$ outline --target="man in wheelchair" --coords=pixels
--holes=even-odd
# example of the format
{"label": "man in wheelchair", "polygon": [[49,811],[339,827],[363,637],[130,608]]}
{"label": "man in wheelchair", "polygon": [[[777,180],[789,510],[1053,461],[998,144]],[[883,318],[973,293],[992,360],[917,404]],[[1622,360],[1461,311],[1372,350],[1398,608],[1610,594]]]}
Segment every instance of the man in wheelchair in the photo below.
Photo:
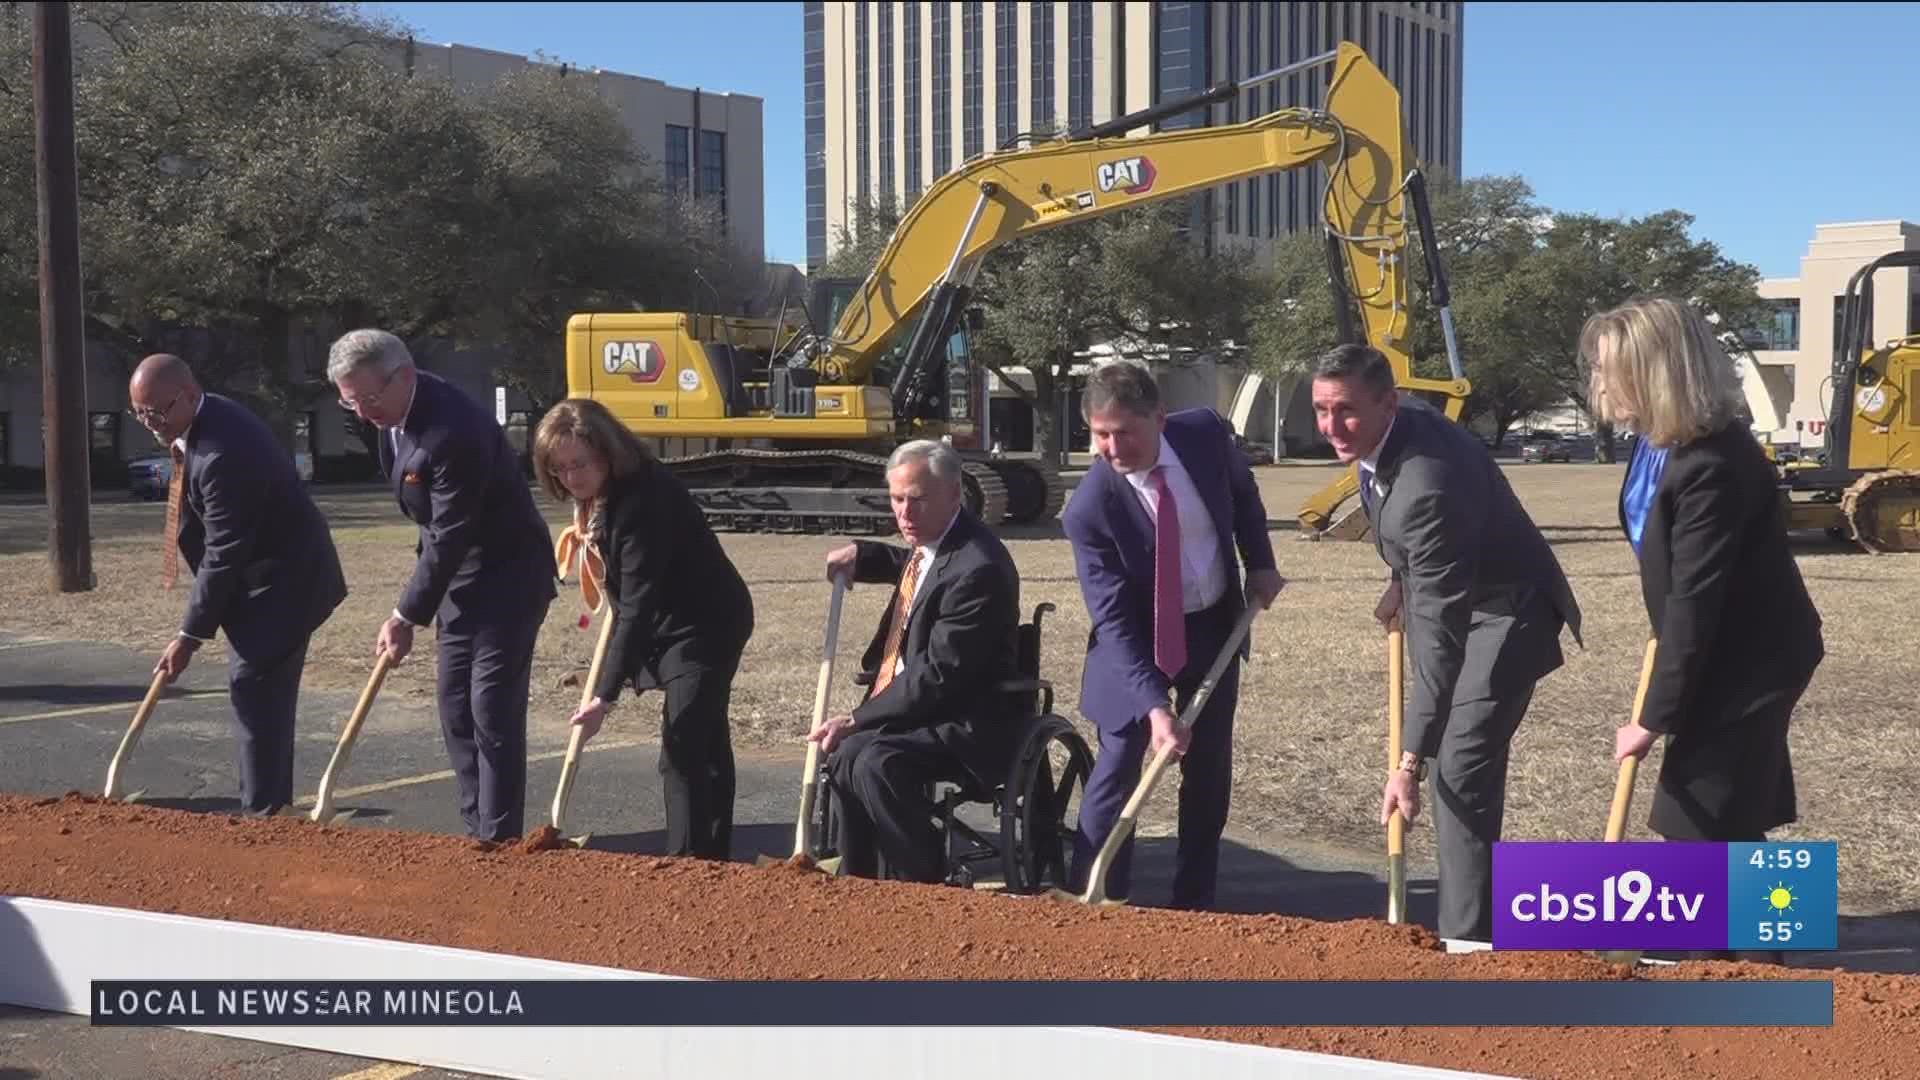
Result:
{"label": "man in wheelchair", "polygon": [[922,440],[901,445],[889,458],[887,476],[893,515],[906,546],[858,540],[827,555],[827,576],[852,583],[893,583],[892,597],[861,663],[867,694],[851,714],[828,717],[809,736],[825,755],[834,846],[841,855],[842,874],[939,884],[945,878],[945,852],[932,788],[942,780],[976,791],[991,791],[1005,779],[1033,695],[1018,693],[1019,573],[1007,549],[962,503],[962,459],[945,443]]}

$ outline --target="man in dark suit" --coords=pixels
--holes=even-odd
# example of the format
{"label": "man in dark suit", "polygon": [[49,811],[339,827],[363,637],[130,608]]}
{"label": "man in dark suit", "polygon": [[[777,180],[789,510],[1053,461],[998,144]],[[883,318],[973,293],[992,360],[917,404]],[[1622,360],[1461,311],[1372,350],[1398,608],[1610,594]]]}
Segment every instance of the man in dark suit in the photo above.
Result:
{"label": "man in dark suit", "polygon": [[1414,821],[1427,759],[1434,759],[1440,935],[1485,942],[1491,938],[1491,859],[1502,828],[1509,746],[1539,680],[1565,663],[1558,637],[1565,626],[1579,642],[1580,612],[1557,559],[1484,446],[1466,430],[1418,399],[1400,399],[1389,362],[1378,350],[1358,343],[1333,348],[1316,365],[1311,389],[1317,424],[1342,462],[1357,463],[1364,512],[1392,578],[1374,613],[1384,627],[1398,620],[1405,631],[1409,671],[1402,735],[1403,757],[1383,788],[1382,824],[1396,811]]}
{"label": "man in dark suit", "polygon": [[889,606],[863,658],[862,669],[872,677],[867,697],[851,714],[830,717],[809,735],[827,756],[837,838],[844,873],[938,884],[945,865],[927,789],[936,780],[964,778],[987,790],[1005,778],[1018,720],[1012,696],[999,688],[1018,677],[1019,574],[1005,546],[962,505],[962,460],[947,444],[922,440],[900,446],[889,459],[888,484],[895,519],[908,547],[862,541],[834,550],[827,558],[827,575],[867,583],[894,582]]}
{"label": "man in dark suit", "polygon": [[222,630],[227,636],[230,698],[235,711],[236,755],[242,812],[269,816],[292,804],[297,698],[310,638],[348,593],[327,521],[303,485],[290,455],[257,417],[229,398],[204,392],[187,364],[172,353],[145,357],[129,381],[129,399],[133,414],[170,450],[172,458],[162,583],[173,588],[182,556],[195,577],[180,628],[154,668],[172,683],[189,665],[196,650]]}
{"label": "man in dark suit", "polygon": [[386,331],[363,329],[344,334],[331,348],[327,374],[341,394],[341,404],[380,430],[380,465],[389,476],[402,512],[419,526],[416,567],[394,610],[377,633],[375,648],[399,662],[411,651],[414,630],[430,623],[436,628],[439,714],[450,759],[459,782],[462,817],[471,836],[495,842],[522,834],[526,783],[526,723],[533,654],[538,633],[557,590],[550,534],[500,425],[469,396],[433,374],[417,371],[403,342]]}
{"label": "man in dark suit", "polygon": [[[1099,729],[1100,750],[1085,792],[1075,842],[1074,889],[1085,889],[1085,875],[1138,781],[1146,752],[1171,744],[1181,756],[1177,856],[1170,903],[1176,908],[1207,909],[1214,904],[1219,846],[1230,802],[1232,734],[1240,667],[1250,650],[1244,642],[1191,728],[1179,731],[1175,717],[1189,703],[1250,602],[1268,608],[1283,586],[1267,532],[1267,517],[1250,469],[1226,422],[1209,408],[1167,413],[1149,371],[1133,363],[1110,363],[1091,374],[1082,403],[1097,455],[1062,515],[1092,625],[1079,708]],[[1117,899],[1130,895],[1131,838],[1108,870],[1107,894]],[[1235,548],[1248,567],[1244,593]]]}

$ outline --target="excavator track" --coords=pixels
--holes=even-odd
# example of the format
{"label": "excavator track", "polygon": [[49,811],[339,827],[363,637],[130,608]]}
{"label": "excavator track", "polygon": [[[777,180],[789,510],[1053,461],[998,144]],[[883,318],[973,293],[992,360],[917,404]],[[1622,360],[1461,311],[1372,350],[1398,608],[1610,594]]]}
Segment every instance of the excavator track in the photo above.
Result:
{"label": "excavator track", "polygon": [[[886,483],[886,457],[849,450],[787,450],[731,449],[667,459],[662,461],[687,485],[711,527],[719,532],[776,533],[807,535],[886,535],[896,530]],[[1005,481],[982,463],[965,462],[963,484],[965,505],[991,527],[999,525],[1006,516],[1008,493]]]}
{"label": "excavator track", "polygon": [[1010,525],[1026,525],[1050,521],[1057,517],[1065,504],[1067,492],[1066,484],[1057,467],[1040,459],[1016,458],[991,458],[969,462],[990,467],[1000,478],[1008,494],[1005,522]]}
{"label": "excavator track", "polygon": [[1862,476],[1846,489],[1841,498],[1842,509],[1857,542],[1871,552],[1882,553],[1920,551],[1920,470],[1889,470]]}

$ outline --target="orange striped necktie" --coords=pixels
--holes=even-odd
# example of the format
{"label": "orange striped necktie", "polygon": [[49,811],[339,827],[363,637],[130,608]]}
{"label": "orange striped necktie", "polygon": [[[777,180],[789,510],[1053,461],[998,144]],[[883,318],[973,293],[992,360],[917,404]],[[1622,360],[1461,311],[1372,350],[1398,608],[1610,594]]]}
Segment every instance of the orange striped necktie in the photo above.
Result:
{"label": "orange striped necktie", "polygon": [[185,454],[176,444],[168,446],[172,463],[163,544],[163,564],[162,577],[164,588],[171,589],[176,585],[181,558],[178,541],[179,537],[179,524],[184,500]]}
{"label": "orange striped necktie", "polygon": [[898,597],[881,663],[874,682],[873,696],[877,696],[893,679],[898,662],[917,584],[921,560],[919,550],[915,548],[909,555],[900,585]]}
{"label": "orange striped necktie", "polygon": [[583,504],[575,503],[574,521],[562,531],[556,544],[555,555],[559,576],[563,579],[578,571],[583,599],[589,612],[597,612],[601,606],[606,568],[604,558],[593,537],[594,516],[599,500]]}

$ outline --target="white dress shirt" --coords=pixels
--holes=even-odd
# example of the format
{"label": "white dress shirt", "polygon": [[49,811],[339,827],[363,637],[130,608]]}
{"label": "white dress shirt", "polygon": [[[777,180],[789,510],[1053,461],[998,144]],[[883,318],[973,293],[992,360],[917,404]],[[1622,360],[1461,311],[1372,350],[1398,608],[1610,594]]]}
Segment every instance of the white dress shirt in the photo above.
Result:
{"label": "white dress shirt", "polygon": [[[1227,572],[1220,559],[1219,539],[1207,507],[1192,479],[1163,433],[1156,467],[1164,467],[1166,484],[1177,506],[1183,571],[1182,578],[1183,612],[1190,613],[1205,610],[1218,603],[1226,591]],[[1150,519],[1158,523],[1158,495],[1151,478],[1152,469],[1127,474],[1126,478],[1136,491]]]}

